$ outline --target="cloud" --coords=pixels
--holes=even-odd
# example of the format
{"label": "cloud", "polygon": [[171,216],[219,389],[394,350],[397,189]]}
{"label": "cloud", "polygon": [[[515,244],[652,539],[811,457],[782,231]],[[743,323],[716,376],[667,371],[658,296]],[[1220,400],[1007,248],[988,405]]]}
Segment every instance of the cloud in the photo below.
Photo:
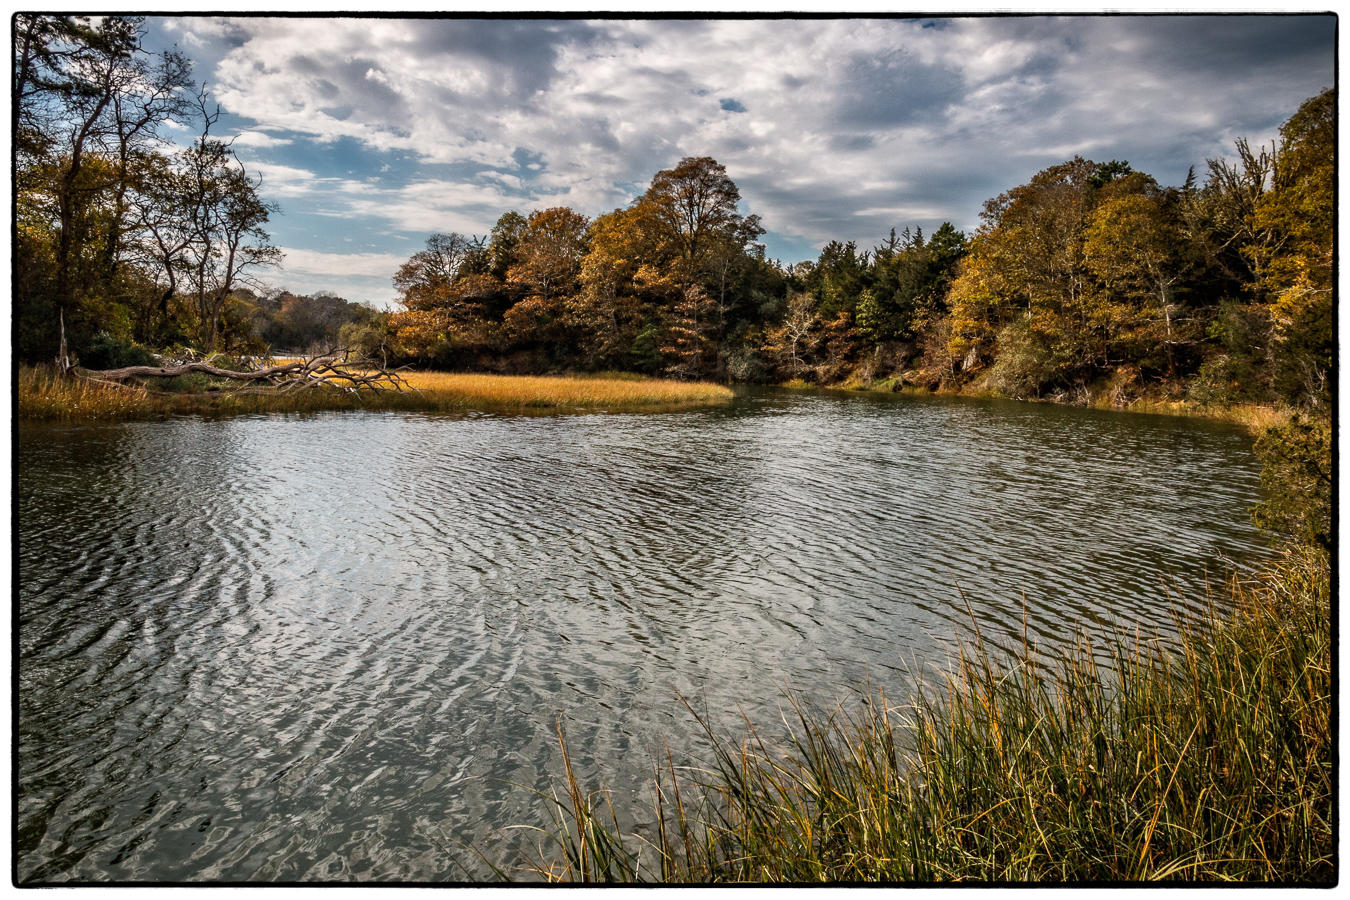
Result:
{"label": "cloud", "polygon": [[466,234],[486,234],[502,213],[513,209],[527,212],[560,204],[549,198],[512,188],[520,179],[488,172],[478,181],[429,178],[417,179],[398,187],[381,187],[377,179],[321,176],[312,171],[294,166],[253,161],[246,164],[249,172],[262,177],[261,193],[266,197],[286,200],[284,207],[303,209],[307,214],[365,224],[381,222],[398,231],[418,233],[437,231],[459,231]]}
{"label": "cloud", "polygon": [[312,294],[321,291],[331,291],[349,300],[368,302],[386,309],[393,304],[396,294],[391,283],[392,275],[407,257],[395,254],[362,252],[333,252],[291,247],[282,247],[285,258],[282,266],[264,276],[265,280],[274,281],[297,293]]}
{"label": "cloud", "polygon": [[291,166],[250,160],[244,164],[249,174],[262,177],[261,195],[270,198],[302,198],[315,197],[334,188],[340,188],[344,183],[342,179],[332,178],[322,178],[309,170]]}
{"label": "cloud", "polygon": [[[212,87],[226,110],[248,121],[262,151],[278,131],[326,144],[349,138],[371,152],[401,151],[404,186],[385,189],[366,183],[364,171],[349,180],[324,178],[289,167],[262,167],[268,193],[313,204],[322,216],[374,218],[408,231],[459,230],[481,233],[502,211],[564,204],[591,216],[625,204],[644,189],[653,174],[687,155],[711,155],[727,166],[749,210],[760,213],[771,233],[817,245],[834,238],[870,244],[898,224],[974,226],[982,201],[1075,153],[1128,160],[1168,183],[1180,182],[1187,167],[1228,151],[1235,136],[1268,134],[1305,99],[1332,82],[1334,19],[1327,17],[1095,17],[962,18],[947,20],[499,20],[289,19],[191,20],[193,34],[215,34],[224,46]],[[470,174],[444,177],[446,165]]]}
{"label": "cloud", "polygon": [[407,258],[396,254],[376,253],[329,252],[295,248],[281,248],[285,254],[284,268],[289,273],[323,276],[329,275],[338,276],[361,275],[388,279]]}
{"label": "cloud", "polygon": [[238,147],[243,146],[262,149],[289,145],[294,142],[288,138],[280,138],[264,132],[253,130],[247,130],[237,133],[233,138],[233,146]]}

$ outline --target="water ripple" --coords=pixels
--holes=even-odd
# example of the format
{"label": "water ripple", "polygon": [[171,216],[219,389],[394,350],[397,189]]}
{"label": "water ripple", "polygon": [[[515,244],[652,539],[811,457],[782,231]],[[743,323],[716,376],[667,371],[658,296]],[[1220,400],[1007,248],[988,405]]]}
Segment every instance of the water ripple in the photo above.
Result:
{"label": "water ripple", "polygon": [[1228,559],[1251,563],[1266,551],[1246,520],[1258,486],[1249,440],[1235,429],[1188,421],[977,401],[760,392],[724,410],[627,416],[513,417],[350,414],[24,430],[19,447],[19,876],[21,880],[445,879],[488,874],[458,841],[506,859],[528,840],[507,825],[542,821],[541,801],[515,784],[545,789],[560,766],[553,730],[563,716],[578,769],[631,789],[667,744],[676,756],[700,746],[678,694],[733,728],[740,714],[772,722],[786,687],[826,703],[869,676],[901,692],[915,662],[938,661],[976,623],[993,642],[1020,646],[1022,629],[1042,644],[1071,640],[1078,628],[1168,630],[1171,607],[1200,608]]}

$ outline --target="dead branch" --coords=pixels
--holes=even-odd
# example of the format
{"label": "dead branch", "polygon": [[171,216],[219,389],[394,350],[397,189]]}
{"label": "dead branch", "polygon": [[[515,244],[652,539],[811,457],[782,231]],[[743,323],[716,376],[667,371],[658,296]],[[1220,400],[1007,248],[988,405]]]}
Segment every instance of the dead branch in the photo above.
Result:
{"label": "dead branch", "polygon": [[[201,373],[213,377],[256,385],[267,384],[271,388],[265,392],[281,394],[310,389],[328,389],[357,394],[361,392],[416,391],[400,374],[406,367],[391,370],[367,360],[349,361],[349,350],[339,348],[293,362],[245,370],[225,369],[204,361],[189,361],[167,366],[131,366],[107,370],[75,370],[80,377],[104,383],[119,383],[132,378],[170,378],[193,373]],[[256,389],[247,393],[261,393],[265,391]]]}

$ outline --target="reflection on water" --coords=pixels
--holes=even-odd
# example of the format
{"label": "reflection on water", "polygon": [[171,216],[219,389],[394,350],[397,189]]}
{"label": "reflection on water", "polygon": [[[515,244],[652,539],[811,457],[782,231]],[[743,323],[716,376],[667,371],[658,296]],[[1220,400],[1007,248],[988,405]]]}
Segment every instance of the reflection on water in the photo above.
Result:
{"label": "reflection on water", "polygon": [[544,788],[561,766],[552,731],[563,716],[577,769],[627,789],[644,780],[656,752],[698,750],[680,693],[732,728],[742,711],[758,722],[775,720],[785,687],[826,703],[869,678],[901,694],[915,662],[935,661],[971,627],[963,593],[985,636],[1009,642],[1023,627],[1044,644],[1071,638],[1077,628],[1167,629],[1170,609],[1203,605],[1206,579],[1265,552],[1246,515],[1258,489],[1249,440],[1237,430],[1198,422],[994,402],[758,391],[725,409],[653,415],[518,417],[355,414],[25,429],[19,445],[20,695],[17,850],[21,880],[444,880],[487,875],[462,842],[502,859],[534,842],[509,824],[542,822],[543,806],[523,785]]}

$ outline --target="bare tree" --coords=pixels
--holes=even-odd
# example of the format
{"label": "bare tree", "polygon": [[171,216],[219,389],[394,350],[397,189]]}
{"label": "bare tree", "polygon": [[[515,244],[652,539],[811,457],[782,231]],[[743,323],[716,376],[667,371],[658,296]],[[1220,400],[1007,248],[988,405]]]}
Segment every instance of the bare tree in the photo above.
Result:
{"label": "bare tree", "polygon": [[[180,250],[197,326],[198,338],[206,349],[216,349],[222,336],[222,313],[234,290],[256,284],[253,277],[258,269],[278,265],[283,257],[264,228],[276,207],[260,198],[258,190],[262,180],[252,179],[232,151],[230,143],[209,137],[211,128],[219,118],[219,107],[208,111],[204,88],[197,97],[203,125],[199,138],[180,158],[181,171],[176,181],[183,192],[180,210],[186,221],[187,244]],[[170,238],[166,250],[177,246]]]}

